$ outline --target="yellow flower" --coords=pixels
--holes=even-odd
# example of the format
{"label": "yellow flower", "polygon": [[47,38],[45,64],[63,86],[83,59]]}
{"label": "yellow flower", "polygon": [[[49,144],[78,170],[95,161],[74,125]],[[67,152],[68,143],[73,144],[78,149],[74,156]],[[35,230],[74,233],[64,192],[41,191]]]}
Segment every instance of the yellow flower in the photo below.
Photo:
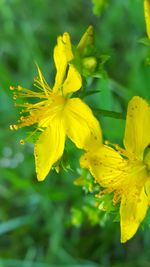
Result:
{"label": "yellow flower", "polygon": [[150,152],[148,147],[150,143],[150,107],[146,101],[136,95],[129,103],[128,107],[124,143],[125,149],[120,148],[117,144],[114,148],[107,145],[103,145],[93,153],[88,152],[81,157],[81,166],[84,168],[88,168],[99,184],[105,188],[101,193],[104,194],[114,192],[113,203],[120,203],[120,215],[121,237],[121,242],[125,242],[131,238],[136,232],[140,224],[143,220],[146,214],[147,209],[150,202]]}
{"label": "yellow flower", "polygon": [[146,26],[147,33],[149,40],[150,38],[150,0],[144,0],[144,11]]}
{"label": "yellow flower", "polygon": [[19,97],[24,98],[34,98],[37,102],[32,103],[16,104],[24,108],[21,113],[23,113],[17,125],[12,125],[10,129],[17,129],[21,127],[28,126],[36,124],[36,131],[40,131],[40,137],[36,142],[34,151],[36,167],[37,177],[39,181],[44,180],[54,163],[63,155],[65,140],[67,136],[75,143],[77,147],[89,151],[98,145],[97,144],[102,142],[101,130],[98,122],[90,109],[83,101],[78,98],[69,98],[73,92],[77,91],[81,88],[82,82],[80,74],[73,65],[69,62],[73,59],[73,55],[71,45],[70,38],[68,33],[64,33],[63,36],[58,36],[57,44],[54,50],[54,59],[57,72],[53,89],[53,91],[49,86],[45,80],[39,68],[38,69],[38,76],[35,80],[35,85],[39,90],[34,91],[18,86],[17,88],[11,87],[12,90],[16,89],[14,96],[15,99]]}

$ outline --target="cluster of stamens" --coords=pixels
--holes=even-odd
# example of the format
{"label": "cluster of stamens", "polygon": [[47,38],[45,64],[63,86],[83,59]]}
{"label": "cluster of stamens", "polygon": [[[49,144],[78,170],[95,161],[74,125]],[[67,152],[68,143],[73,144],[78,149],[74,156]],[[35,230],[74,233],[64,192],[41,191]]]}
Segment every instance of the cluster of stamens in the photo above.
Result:
{"label": "cluster of stamens", "polygon": [[[40,101],[38,105],[36,104],[32,104],[27,102],[22,104],[19,104],[15,102],[15,106],[24,108],[20,111],[20,113],[21,117],[19,119],[17,124],[10,125],[10,129],[13,130],[17,130],[22,127],[27,126],[34,125],[32,124],[38,123],[38,109],[39,111],[42,107],[42,103],[40,106]],[[39,86],[37,87],[43,91],[37,92],[36,90],[35,92],[28,89],[24,88],[20,86],[15,87],[11,86],[10,85],[10,90],[14,91],[13,94],[13,98],[16,102],[17,98],[30,98],[34,97],[42,100],[46,98],[45,92],[42,87],[42,85],[39,78],[37,78],[35,79],[36,83],[36,86]],[[20,140],[20,143],[23,144],[25,143],[25,140]],[[23,114],[28,114],[25,116],[21,115]],[[35,131],[28,137],[29,138]],[[37,127],[36,132],[38,129]]]}

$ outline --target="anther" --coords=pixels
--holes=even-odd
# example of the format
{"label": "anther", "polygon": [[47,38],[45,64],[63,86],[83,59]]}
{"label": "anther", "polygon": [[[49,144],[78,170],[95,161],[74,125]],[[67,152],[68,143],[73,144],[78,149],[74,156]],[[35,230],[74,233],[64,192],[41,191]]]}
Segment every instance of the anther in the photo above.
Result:
{"label": "anther", "polygon": [[114,146],[116,150],[120,150],[120,148],[118,144],[115,144]]}
{"label": "anther", "polygon": [[8,126],[10,127],[10,130],[14,130],[13,125]]}
{"label": "anther", "polygon": [[17,125],[13,125],[13,127],[16,131],[18,128],[18,126]]}
{"label": "anther", "polygon": [[10,129],[13,130],[17,130],[18,128],[18,126],[16,125],[10,125]]}
{"label": "anther", "polygon": [[22,121],[24,121],[24,116],[21,116],[20,119]]}
{"label": "anther", "polygon": [[20,86],[18,86],[17,89],[18,91],[22,91],[22,87]]}
{"label": "anther", "polygon": [[26,144],[25,143],[25,142],[22,138],[20,141],[21,146],[22,145]]}

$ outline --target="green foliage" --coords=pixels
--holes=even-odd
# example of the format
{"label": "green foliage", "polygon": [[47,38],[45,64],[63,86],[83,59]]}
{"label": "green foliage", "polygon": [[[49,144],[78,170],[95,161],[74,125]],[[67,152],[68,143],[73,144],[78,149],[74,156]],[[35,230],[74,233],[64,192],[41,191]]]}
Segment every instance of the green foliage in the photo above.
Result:
{"label": "green foliage", "polygon": [[106,8],[108,6],[109,0],[92,0],[93,4],[93,11],[96,16],[102,15],[101,14],[104,8]]}
{"label": "green foliage", "polygon": [[[146,34],[141,0],[123,1],[118,0],[110,1],[107,9],[103,8],[108,1],[93,1],[96,15],[101,13],[101,17],[97,18],[92,14],[91,3],[83,0],[73,1],[66,0],[60,1],[44,0],[21,1],[17,0],[10,1],[2,0],[0,4],[0,19],[1,23],[0,40],[0,111],[1,115],[0,126],[0,199],[1,203],[0,216],[0,267],[37,267],[60,266],[78,267],[82,266],[89,267],[125,267],[129,266],[136,267],[148,267],[150,259],[149,250],[149,240],[150,236],[149,225],[150,218],[149,213],[144,223],[144,232],[141,228],[135,237],[125,245],[121,245],[119,239],[119,226],[114,209],[109,199],[95,197],[99,190],[98,186],[93,184],[93,180],[88,173],[85,181],[79,170],[78,158],[82,152],[76,152],[73,144],[69,142],[63,158],[56,167],[57,173],[54,169],[43,183],[37,183],[33,155],[33,145],[27,142],[23,147],[18,142],[26,137],[26,129],[15,132],[9,131],[9,125],[16,122],[18,110],[13,106],[12,96],[8,86],[20,84],[31,88],[36,71],[34,61],[38,62],[49,83],[53,84],[55,70],[52,63],[52,52],[58,35],[65,31],[70,32],[75,48],[90,22],[93,24],[95,29],[95,42],[96,52],[93,48],[93,40],[84,53],[80,56],[79,60],[85,68],[84,73],[87,91],[82,90],[81,94],[84,99],[93,109],[97,118],[101,120],[104,132],[104,138],[121,144],[124,128],[124,120],[128,100],[135,94],[150,99],[150,91],[148,86],[150,82],[150,65],[145,63],[149,55],[149,47],[147,41],[139,44],[139,39],[143,38]],[[78,183],[82,186],[75,186],[76,178],[80,176]],[[106,216],[102,209],[108,209]],[[66,173],[67,168],[72,169]],[[99,208],[95,208],[96,202]],[[92,73],[92,78],[88,76]]]}
{"label": "green foliage", "polygon": [[112,200],[113,196],[114,195],[110,194],[103,195],[103,190],[98,183],[96,183],[91,175],[87,170],[81,169],[81,173],[79,177],[75,179],[74,184],[78,186],[81,186],[83,190],[86,194],[86,196],[83,201],[83,198],[80,203],[80,207],[72,209],[72,223],[77,226],[81,225],[84,221],[88,220],[91,224],[91,225],[95,225],[99,224],[105,226],[107,222],[108,224],[110,220],[110,216],[113,221],[119,221],[119,218],[117,219],[119,211],[118,206],[119,205],[113,205]]}

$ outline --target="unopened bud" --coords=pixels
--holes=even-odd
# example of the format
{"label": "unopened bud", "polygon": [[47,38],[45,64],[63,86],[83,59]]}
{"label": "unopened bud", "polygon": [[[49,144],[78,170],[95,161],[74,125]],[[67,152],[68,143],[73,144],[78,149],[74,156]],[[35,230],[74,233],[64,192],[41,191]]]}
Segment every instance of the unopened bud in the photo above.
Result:
{"label": "unopened bud", "polygon": [[86,57],[82,59],[82,63],[83,67],[84,68],[90,72],[93,73],[95,70],[97,66],[97,59],[94,57]]}

